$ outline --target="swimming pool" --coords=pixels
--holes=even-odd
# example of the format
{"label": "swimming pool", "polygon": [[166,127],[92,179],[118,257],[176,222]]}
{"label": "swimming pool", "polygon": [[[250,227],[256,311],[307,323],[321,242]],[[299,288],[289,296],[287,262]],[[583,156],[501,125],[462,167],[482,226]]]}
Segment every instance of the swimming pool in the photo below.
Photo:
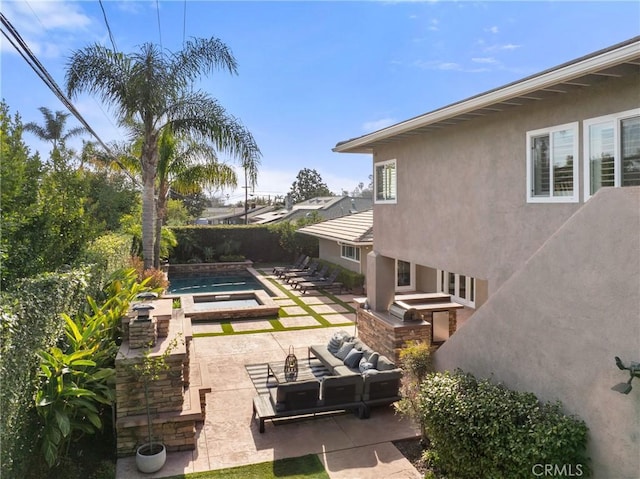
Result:
{"label": "swimming pool", "polygon": [[187,277],[170,278],[169,294],[175,294],[214,293],[221,293],[251,290],[264,290],[263,285],[252,275],[248,273],[246,274],[222,275],[214,275]]}

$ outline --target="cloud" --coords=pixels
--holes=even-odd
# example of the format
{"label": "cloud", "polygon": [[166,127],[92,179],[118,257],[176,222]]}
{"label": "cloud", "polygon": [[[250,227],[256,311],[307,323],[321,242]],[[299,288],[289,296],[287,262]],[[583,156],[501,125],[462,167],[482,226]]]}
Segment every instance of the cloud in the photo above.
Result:
{"label": "cloud", "polygon": [[491,57],[475,57],[477,58],[472,58],[472,61],[476,63],[487,64],[497,64],[498,62],[495,58]]}
{"label": "cloud", "polygon": [[487,29],[486,27],[484,31],[489,32],[495,34],[499,33],[499,29],[497,26],[493,26],[488,28]]}
{"label": "cloud", "polygon": [[418,60],[413,62],[413,66],[425,70],[455,71],[469,73],[477,73],[490,71],[490,69],[485,67],[481,67],[469,68],[464,66],[459,63],[455,62],[437,61],[428,61]]}
{"label": "cloud", "polygon": [[365,122],[362,126],[362,130],[365,132],[371,132],[379,130],[387,127],[397,123],[396,119],[388,117],[389,118],[382,118],[382,119]]}
{"label": "cloud", "polygon": [[[92,31],[93,20],[82,12],[81,2],[48,1],[50,2],[3,2],[3,12],[34,54],[48,58],[56,58],[70,49],[70,42],[81,35]],[[2,42],[2,51],[18,53],[8,43]]]}
{"label": "cloud", "polygon": [[431,19],[427,28],[428,30],[433,31],[438,31],[439,29],[439,21],[436,19]]}
{"label": "cloud", "polygon": [[484,49],[485,52],[496,51],[512,51],[522,47],[519,45],[509,43],[507,44],[498,45],[494,45],[486,46]]}

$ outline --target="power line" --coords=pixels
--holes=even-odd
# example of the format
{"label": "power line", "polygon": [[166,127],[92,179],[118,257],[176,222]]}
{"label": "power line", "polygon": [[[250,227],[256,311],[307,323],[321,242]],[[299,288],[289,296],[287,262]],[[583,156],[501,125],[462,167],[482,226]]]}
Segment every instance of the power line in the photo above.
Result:
{"label": "power line", "polygon": [[156,0],[157,19],[159,35],[159,41],[161,49],[163,51],[163,47],[161,30],[160,13],[159,0]]}
{"label": "power line", "polygon": [[82,116],[80,113],[66,96],[46,69],[36,57],[22,38],[10,21],[0,11],[0,22],[4,28],[2,33],[35,72],[56,96],[78,120],[106,151],[109,155],[113,156],[110,149],[101,139]]}
{"label": "power line", "polygon": [[102,0],[98,0],[103,14],[103,16],[105,23],[114,52],[117,53],[117,47],[116,47],[114,38],[109,24],[105,10],[103,5]]}
{"label": "power line", "polygon": [[183,40],[182,42],[184,48],[186,30],[186,16],[187,2],[188,1],[184,0],[183,15]]}

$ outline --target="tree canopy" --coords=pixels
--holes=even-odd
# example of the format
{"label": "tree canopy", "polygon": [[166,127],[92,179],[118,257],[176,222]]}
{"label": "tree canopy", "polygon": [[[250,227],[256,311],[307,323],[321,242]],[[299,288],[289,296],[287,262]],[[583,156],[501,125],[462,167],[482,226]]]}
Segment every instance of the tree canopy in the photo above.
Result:
{"label": "tree canopy", "polygon": [[322,179],[320,174],[314,169],[303,168],[305,169],[300,170],[296,178],[291,187],[290,194],[291,201],[295,204],[315,197],[324,196],[333,196],[333,194]]}
{"label": "tree canopy", "polygon": [[187,135],[198,141],[209,141],[218,150],[238,159],[247,173],[252,185],[256,183],[260,152],[252,135],[236,118],[228,114],[218,101],[205,92],[195,89],[194,84],[196,80],[214,70],[225,70],[232,74],[238,73],[236,61],[227,45],[215,38],[186,41],[182,51],[169,53],[154,44],[144,43],[138,52],[127,54],[115,52],[99,44],[95,44],[74,52],[69,60],[66,77],[67,91],[72,98],[82,91],[94,94],[114,109],[119,125],[128,129],[134,138],[142,138],[139,158],[143,189],[143,203],[142,246],[145,269],[154,265],[156,210],[155,197],[159,157],[159,142],[164,129],[169,127],[175,136]]}

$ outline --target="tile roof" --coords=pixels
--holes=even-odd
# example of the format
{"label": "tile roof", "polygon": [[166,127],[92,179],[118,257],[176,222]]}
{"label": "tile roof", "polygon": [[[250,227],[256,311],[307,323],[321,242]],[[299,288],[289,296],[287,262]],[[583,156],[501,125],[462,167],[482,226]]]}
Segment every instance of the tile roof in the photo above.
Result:
{"label": "tile roof", "polygon": [[373,210],[369,210],[362,212],[344,216],[304,227],[298,230],[299,232],[313,236],[345,243],[358,244],[373,244]]}

